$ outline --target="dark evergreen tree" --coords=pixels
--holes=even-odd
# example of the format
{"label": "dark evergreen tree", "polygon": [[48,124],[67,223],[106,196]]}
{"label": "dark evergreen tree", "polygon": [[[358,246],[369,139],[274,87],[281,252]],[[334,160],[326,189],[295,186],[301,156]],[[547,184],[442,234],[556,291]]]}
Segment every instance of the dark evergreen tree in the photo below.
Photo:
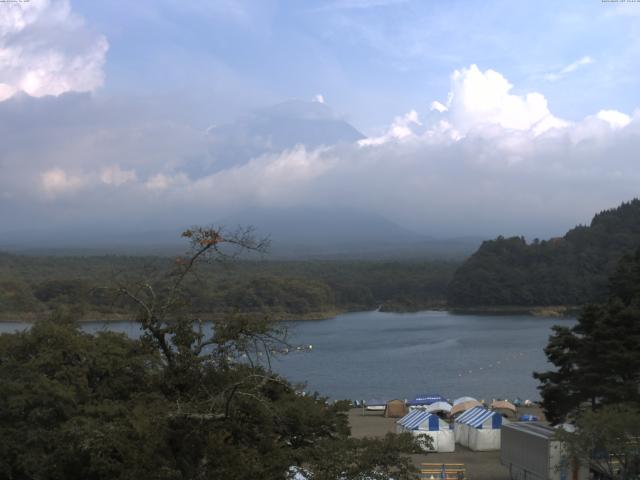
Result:
{"label": "dark evergreen tree", "polygon": [[609,300],[604,304],[587,306],[573,328],[555,327],[545,352],[550,362],[556,366],[556,370],[542,373],[534,373],[534,377],[541,381],[540,389],[546,414],[551,421],[560,422],[586,408],[596,409],[601,406],[621,403],[640,404],[640,249],[636,254],[623,257],[615,273],[611,278]]}

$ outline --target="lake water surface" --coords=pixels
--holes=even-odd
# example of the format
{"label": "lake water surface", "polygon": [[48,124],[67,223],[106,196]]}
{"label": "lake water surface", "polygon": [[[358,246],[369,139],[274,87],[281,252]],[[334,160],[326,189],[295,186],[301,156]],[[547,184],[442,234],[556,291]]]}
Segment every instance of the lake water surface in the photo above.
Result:
{"label": "lake water surface", "polygon": [[[440,311],[430,311],[407,314],[375,312],[345,313],[329,320],[285,322],[292,345],[313,345],[313,349],[280,356],[273,363],[274,369],[294,382],[307,382],[307,391],[317,391],[332,398],[366,399],[371,397],[410,398],[419,393],[439,393],[450,398],[466,395],[487,399],[498,397],[512,399],[516,397],[539,399],[532,373],[550,368],[542,351],[555,324],[571,325],[575,320],[517,315],[457,315]],[[124,332],[133,337],[140,334],[139,325],[131,322],[93,322],[82,325],[87,332],[107,329]],[[0,323],[0,332],[26,328],[22,323]]]}

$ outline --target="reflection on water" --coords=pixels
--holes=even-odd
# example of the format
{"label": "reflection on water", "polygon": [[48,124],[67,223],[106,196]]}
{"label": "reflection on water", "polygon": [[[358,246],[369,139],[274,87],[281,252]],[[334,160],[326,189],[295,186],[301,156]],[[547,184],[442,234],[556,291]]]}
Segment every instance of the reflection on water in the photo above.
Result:
{"label": "reflection on water", "polygon": [[[335,398],[365,399],[370,397],[409,398],[418,393],[440,393],[450,398],[468,395],[489,399],[495,397],[539,398],[532,372],[549,368],[543,352],[553,325],[560,323],[571,324],[574,320],[516,315],[453,315],[447,312],[422,312],[410,314],[374,312],[346,313],[330,320],[285,322],[289,332],[289,341],[294,345],[313,345],[313,349],[279,356],[273,363],[274,369],[294,382],[307,382],[307,389]],[[132,322],[90,322],[82,325],[86,331],[114,330],[135,337],[140,336],[140,326]],[[23,323],[0,323],[0,332],[7,332],[28,328]]]}

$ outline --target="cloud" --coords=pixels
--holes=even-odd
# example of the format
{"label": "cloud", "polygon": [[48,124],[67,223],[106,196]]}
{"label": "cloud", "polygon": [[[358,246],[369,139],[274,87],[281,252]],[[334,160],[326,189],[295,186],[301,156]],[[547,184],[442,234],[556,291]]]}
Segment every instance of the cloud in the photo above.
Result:
{"label": "cloud", "polygon": [[555,235],[580,222],[587,222],[593,213],[638,195],[637,152],[640,148],[640,116],[606,109],[570,123],[554,116],[544,96],[533,91],[514,95],[512,85],[501,73],[472,66],[455,71],[450,78],[449,94],[438,109],[429,104],[394,118],[385,132],[364,142],[315,148],[301,145],[254,156],[249,162],[194,174],[193,164],[214,162],[205,131],[163,117],[130,101],[106,105],[89,95],[71,94],[41,99],[16,97],[0,104],[0,130],[4,141],[0,147],[0,217],[7,229],[39,222],[43,225],[78,224],[97,221],[114,229],[168,227],[215,222],[245,208],[288,206],[359,210],[380,214],[403,225],[434,236],[518,234],[537,236]]}
{"label": "cloud", "polygon": [[448,108],[444,105],[438,101],[433,101],[431,104],[431,109],[432,111],[436,111],[442,113],[448,110]]}
{"label": "cloud", "polygon": [[380,136],[376,137],[362,139],[357,143],[361,146],[372,146],[381,145],[390,141],[407,139],[415,135],[415,133],[412,127],[421,126],[422,124],[419,119],[418,113],[414,110],[411,111],[401,116],[395,118],[387,132]]}
{"label": "cloud", "polygon": [[159,173],[150,177],[143,185],[148,189],[154,191],[161,191],[169,189],[169,188],[184,185],[188,185],[189,181],[188,176],[183,173],[169,174],[163,173]]}
{"label": "cloud", "polygon": [[108,42],[104,36],[93,32],[86,26],[83,19],[72,11],[68,0],[31,0],[27,2],[13,2],[3,3],[0,12],[0,82],[0,101],[4,101],[19,92],[24,92],[32,96],[59,95],[69,91],[84,92],[92,91],[102,85],[104,78],[103,68],[108,47]]}
{"label": "cloud", "polygon": [[137,180],[137,176],[135,170],[123,170],[117,165],[104,167],[101,173],[100,178],[103,183],[109,185],[119,186],[124,184],[128,182],[132,182]]}
{"label": "cloud", "polygon": [[589,56],[584,56],[579,59],[573,62],[559,70],[555,72],[551,72],[544,75],[544,78],[549,81],[556,81],[564,78],[567,74],[587,65],[594,63],[594,60]]}
{"label": "cloud", "polygon": [[41,176],[41,181],[43,190],[48,196],[53,197],[60,194],[70,193],[83,187],[86,183],[84,179],[79,176],[70,175],[61,168],[54,168],[45,172]]}
{"label": "cloud", "polygon": [[613,128],[623,128],[630,124],[632,120],[630,116],[621,112],[614,110],[602,110],[596,114],[597,118],[606,122]]}
{"label": "cloud", "polygon": [[423,126],[415,109],[402,116],[396,117],[387,132],[380,136],[367,138],[357,142],[362,146],[379,145],[392,141],[404,141],[422,136],[435,139],[445,136],[453,140],[459,140],[470,133],[485,130],[488,134],[497,127],[507,130],[529,132],[534,135],[539,135],[552,129],[561,129],[567,127],[570,123],[553,115],[549,110],[546,98],[541,93],[533,92],[518,96],[510,93],[513,87],[504,76],[493,70],[481,71],[475,64],[469,67],[455,70],[450,78],[450,90],[445,103],[436,100],[431,103],[430,110],[437,120],[424,128],[419,129]]}
{"label": "cloud", "polygon": [[451,77],[451,88],[447,103],[447,108],[449,119],[456,131],[464,135],[472,129],[495,125],[511,130],[530,131],[539,134],[551,129],[566,126],[567,122],[552,115],[548,108],[547,101],[544,96],[536,92],[531,92],[524,95],[515,95],[509,92],[514,88],[502,74],[490,69],[483,72],[474,64],[469,67],[454,71]]}
{"label": "cloud", "polygon": [[316,94],[313,100],[318,103],[324,104],[325,102],[324,96],[321,94]]}

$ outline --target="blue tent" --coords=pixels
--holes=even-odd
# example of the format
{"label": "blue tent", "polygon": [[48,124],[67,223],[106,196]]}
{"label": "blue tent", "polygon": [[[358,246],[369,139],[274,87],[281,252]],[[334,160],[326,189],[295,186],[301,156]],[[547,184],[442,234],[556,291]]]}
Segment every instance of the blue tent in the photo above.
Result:
{"label": "blue tent", "polygon": [[415,398],[407,403],[407,405],[412,406],[430,405],[436,402],[446,402],[446,399],[442,395],[436,394],[418,394]]}
{"label": "blue tent", "polygon": [[519,421],[532,422],[540,421],[539,420],[539,418],[537,416],[529,414],[525,414],[527,415],[522,415],[519,417]]}

